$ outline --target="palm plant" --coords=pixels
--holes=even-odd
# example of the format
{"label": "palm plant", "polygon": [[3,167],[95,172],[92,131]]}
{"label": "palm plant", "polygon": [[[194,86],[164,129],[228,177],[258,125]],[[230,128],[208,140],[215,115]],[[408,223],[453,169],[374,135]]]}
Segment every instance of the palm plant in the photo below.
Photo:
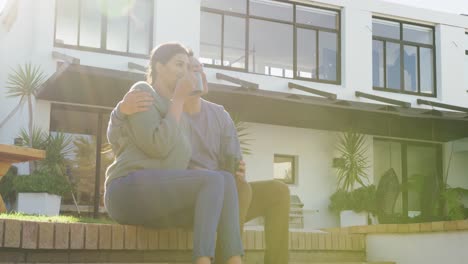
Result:
{"label": "palm plant", "polygon": [[[0,129],[5,125],[7,121],[13,117],[23,105],[27,102],[28,106],[29,119],[28,125],[28,129],[29,135],[33,135],[33,103],[37,95],[38,89],[42,84],[44,80],[45,76],[40,68],[29,63],[28,63],[23,66],[19,65],[17,69],[13,69],[13,73],[9,73],[7,80],[7,89],[6,93],[7,97],[19,97],[19,102],[15,107],[0,123]],[[33,145],[28,145],[31,147]]]}
{"label": "palm plant", "polygon": [[247,124],[240,120],[240,119],[237,115],[233,115],[232,119],[236,128],[238,137],[239,138],[241,150],[242,154],[246,155],[250,155],[251,153],[250,147],[249,149],[250,143],[248,143],[252,140],[249,136],[248,128]]}
{"label": "palm plant", "polygon": [[367,186],[365,185],[364,180],[368,181],[368,177],[366,171],[368,167],[368,161],[366,153],[368,148],[365,144],[365,139],[364,135],[350,131],[342,134],[339,139],[337,149],[341,155],[340,157],[341,161],[337,168],[338,184],[338,188],[346,191],[350,191],[358,184],[363,187]]}
{"label": "palm plant", "polygon": [[69,162],[68,157],[73,152],[72,139],[69,135],[61,132],[48,133],[38,127],[33,127],[30,134],[25,129],[21,129],[19,136],[24,145],[30,146],[37,149],[45,150],[46,154],[45,160],[35,161],[34,168],[29,177],[34,177],[26,181],[26,177],[23,182],[19,184],[19,188],[26,183],[29,185],[44,191],[50,190],[54,193],[62,195],[66,192],[70,192],[76,207],[78,208],[73,190],[73,187],[66,174],[66,167]]}
{"label": "palm plant", "polygon": [[27,145],[37,149],[45,150],[46,154],[45,159],[38,161],[37,169],[42,170],[46,170],[52,174],[57,175],[64,175],[65,168],[67,163],[67,156],[72,152],[72,140],[70,136],[60,132],[49,134],[37,127],[33,127],[32,133],[28,133],[25,129],[21,129],[19,137],[23,141],[23,145]]}

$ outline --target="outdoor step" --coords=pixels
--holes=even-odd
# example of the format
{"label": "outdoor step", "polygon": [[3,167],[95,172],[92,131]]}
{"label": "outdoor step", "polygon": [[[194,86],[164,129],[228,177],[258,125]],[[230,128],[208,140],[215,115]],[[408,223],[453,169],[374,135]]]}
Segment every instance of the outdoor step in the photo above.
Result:
{"label": "outdoor step", "polygon": [[[365,252],[339,251],[316,250],[312,251],[305,251],[291,250],[289,257],[289,263],[297,263],[295,264],[304,263],[328,263],[365,263],[366,259]],[[244,258],[246,264],[263,264],[263,251],[246,251],[246,254]]]}
{"label": "outdoor step", "polygon": [[[289,264],[326,264],[396,264],[396,262],[348,262],[344,261],[340,262],[317,262],[311,261],[313,262],[289,262]],[[246,262],[245,264],[247,264]],[[248,264],[250,264],[249,262]]]}

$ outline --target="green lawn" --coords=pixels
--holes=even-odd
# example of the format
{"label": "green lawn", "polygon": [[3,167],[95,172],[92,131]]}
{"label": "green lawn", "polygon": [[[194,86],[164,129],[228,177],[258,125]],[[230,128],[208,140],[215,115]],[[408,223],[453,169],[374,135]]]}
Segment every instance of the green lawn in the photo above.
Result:
{"label": "green lawn", "polygon": [[4,213],[0,215],[0,219],[8,219],[28,221],[43,222],[71,223],[87,223],[110,224],[115,224],[115,222],[111,220],[103,218],[96,219],[87,217],[79,217],[63,215],[56,216],[50,217],[51,216],[34,215],[30,215],[18,213]]}

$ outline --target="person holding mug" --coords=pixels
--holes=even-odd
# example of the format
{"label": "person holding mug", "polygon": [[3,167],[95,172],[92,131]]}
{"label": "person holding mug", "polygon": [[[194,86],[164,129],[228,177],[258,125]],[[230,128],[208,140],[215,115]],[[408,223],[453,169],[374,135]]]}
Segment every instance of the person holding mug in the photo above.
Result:
{"label": "person holding mug", "polygon": [[114,161],[106,170],[105,195],[105,205],[111,218],[122,224],[139,225],[155,228],[184,227],[193,227],[193,262],[199,264],[211,263],[214,256],[216,231],[223,244],[223,262],[230,264],[242,263],[243,250],[238,222],[238,199],[235,180],[232,176],[213,170],[188,169],[192,154],[189,122],[183,113],[185,105],[192,97],[196,78],[193,72],[189,70],[190,64],[189,51],[179,43],[164,43],[152,50],[146,82],[138,82],[132,86],[129,93],[145,99],[144,104],[138,106],[141,111],[128,115],[124,115],[126,105],[120,102],[112,112],[108,127],[108,139],[116,156]]}

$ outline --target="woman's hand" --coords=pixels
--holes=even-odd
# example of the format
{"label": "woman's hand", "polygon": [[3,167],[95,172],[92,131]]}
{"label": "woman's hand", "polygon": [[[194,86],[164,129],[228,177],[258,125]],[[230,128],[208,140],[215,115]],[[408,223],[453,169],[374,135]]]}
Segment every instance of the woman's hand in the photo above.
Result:
{"label": "woman's hand", "polygon": [[194,72],[190,72],[178,80],[176,86],[173,97],[173,101],[177,101],[184,102],[190,97],[194,89],[194,85],[196,81],[196,79],[193,73]]}
{"label": "woman's hand", "polygon": [[238,165],[238,169],[235,176],[236,180],[240,182],[247,182],[245,173],[246,169],[245,162],[242,160],[240,160]]}
{"label": "woman's hand", "polygon": [[126,93],[124,97],[119,104],[119,109],[120,113],[127,115],[131,115],[140,112],[148,111],[154,100],[154,99],[149,92],[136,90],[133,90]]}

